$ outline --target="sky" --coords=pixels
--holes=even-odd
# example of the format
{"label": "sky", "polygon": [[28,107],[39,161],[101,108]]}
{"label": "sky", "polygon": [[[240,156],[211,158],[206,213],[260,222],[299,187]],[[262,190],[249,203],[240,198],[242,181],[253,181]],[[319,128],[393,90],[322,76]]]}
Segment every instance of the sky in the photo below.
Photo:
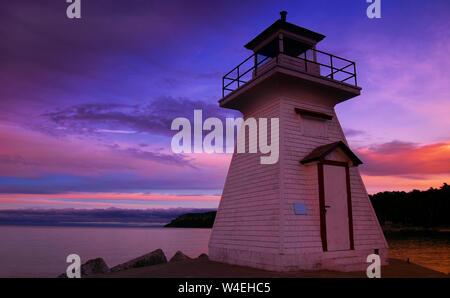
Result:
{"label": "sky", "polygon": [[67,1],[5,1],[0,11],[0,209],[103,208],[144,209],[217,208],[231,158],[231,154],[174,154],[169,146],[174,132],[170,130],[171,121],[177,117],[192,118],[194,109],[202,109],[205,117],[237,117],[239,113],[219,108],[217,102],[221,97],[221,77],[252,53],[242,46],[278,19],[280,10],[288,10],[287,21],[327,35],[317,48],[357,62],[358,84],[363,88],[361,95],[336,106],[336,111],[351,147],[364,163],[359,168],[369,193],[388,190],[429,189],[450,181],[450,58],[449,21],[450,1],[382,1],[382,19],[366,18],[366,0],[318,1],[158,1],[130,0],[124,1],[82,0],[82,19],[67,19],[66,14]]}

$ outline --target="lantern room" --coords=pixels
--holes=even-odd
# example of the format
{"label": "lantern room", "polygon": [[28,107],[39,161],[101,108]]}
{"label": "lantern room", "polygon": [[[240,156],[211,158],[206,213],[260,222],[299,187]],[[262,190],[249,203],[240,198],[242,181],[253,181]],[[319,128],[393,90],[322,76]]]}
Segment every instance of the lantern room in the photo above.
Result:
{"label": "lantern room", "polygon": [[286,21],[287,11],[281,11],[281,17],[245,45],[245,47],[254,53],[235,67],[223,77],[221,106],[233,108],[233,105],[226,104],[235,98],[238,90],[244,91],[251,81],[255,81],[259,78],[275,72],[290,72],[290,76],[294,76],[342,90],[344,93],[342,101],[360,94],[360,89],[357,85],[355,62],[317,49],[317,43],[324,39],[324,35],[293,24]]}
{"label": "lantern room", "polygon": [[252,40],[244,46],[255,53],[263,56],[272,58],[277,56],[280,53],[293,57],[297,57],[311,49],[315,49],[317,43],[326,37],[325,36],[307,29],[287,22],[286,19],[287,11],[281,11],[281,18],[275,22]]}

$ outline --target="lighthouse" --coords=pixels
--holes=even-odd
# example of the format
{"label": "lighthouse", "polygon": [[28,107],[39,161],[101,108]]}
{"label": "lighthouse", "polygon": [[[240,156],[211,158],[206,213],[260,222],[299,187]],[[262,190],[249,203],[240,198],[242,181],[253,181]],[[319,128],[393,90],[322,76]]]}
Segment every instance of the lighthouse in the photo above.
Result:
{"label": "lighthouse", "polygon": [[269,134],[276,132],[279,143],[279,157],[277,162],[272,164],[261,164],[260,158],[264,153],[234,152],[228,172],[209,243],[210,260],[226,263],[277,271],[311,270],[364,271],[367,267],[367,255],[379,254],[382,265],[387,264],[388,246],[370,201],[358,169],[362,162],[349,146],[334,110],[337,104],[360,95],[361,88],[358,84],[355,62],[318,49],[318,44],[325,36],[286,21],[286,12],[282,12],[280,18],[244,46],[253,53],[223,77],[221,107],[240,111],[245,119],[278,118],[278,130],[268,129]]}

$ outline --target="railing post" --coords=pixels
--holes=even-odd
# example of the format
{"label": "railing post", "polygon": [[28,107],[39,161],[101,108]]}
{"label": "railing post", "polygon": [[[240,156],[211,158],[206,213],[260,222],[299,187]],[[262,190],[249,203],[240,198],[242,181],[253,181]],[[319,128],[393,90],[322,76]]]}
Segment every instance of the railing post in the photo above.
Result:
{"label": "railing post", "polygon": [[330,55],[330,59],[331,73],[331,79],[334,79],[334,76],[333,71],[334,73],[333,64],[333,57],[334,56]]}
{"label": "railing post", "polygon": [[238,89],[240,86],[240,81],[239,70],[239,66],[237,69],[237,83]]}
{"label": "railing post", "polygon": [[280,33],[278,36],[279,46],[279,53],[284,53],[284,49],[283,38],[284,38],[283,34]]}
{"label": "railing post", "polygon": [[224,93],[225,89],[224,91],[225,87],[225,82],[224,84],[225,77],[223,77],[222,80],[222,98],[224,97]]}
{"label": "railing post", "polygon": [[316,45],[314,45],[312,49],[313,49],[313,58],[314,62],[317,62],[317,52]]}
{"label": "railing post", "polygon": [[355,62],[353,62],[354,73],[355,83],[355,87],[357,87],[357,80],[356,69]]}
{"label": "railing post", "polygon": [[257,53],[255,53],[254,56],[254,60],[255,74],[255,78],[257,75],[257,68],[258,64],[257,57]]}
{"label": "railing post", "polygon": [[305,62],[305,72],[307,72],[307,57],[306,53],[307,51],[304,52]]}

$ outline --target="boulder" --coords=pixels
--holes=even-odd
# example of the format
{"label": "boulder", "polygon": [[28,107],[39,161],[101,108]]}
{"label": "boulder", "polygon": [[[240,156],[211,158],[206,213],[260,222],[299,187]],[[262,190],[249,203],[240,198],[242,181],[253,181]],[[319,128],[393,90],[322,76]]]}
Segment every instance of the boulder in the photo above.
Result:
{"label": "boulder", "polygon": [[[81,265],[80,269],[81,273],[81,277],[92,276],[92,275],[108,273],[109,272],[109,268],[106,263],[102,258],[98,258],[89,260],[88,261]],[[67,278],[66,272],[58,276],[58,278]]]}
{"label": "boulder", "polygon": [[159,264],[167,263],[167,260],[164,253],[161,249],[157,249],[157,250],[151,252],[145,255],[139,257],[127,262],[117,265],[110,269],[110,272],[115,272],[124,270],[132,268],[135,268],[149,266]]}
{"label": "boulder", "polygon": [[197,258],[197,259],[208,260],[209,258],[207,254],[204,253],[200,254]]}
{"label": "boulder", "polygon": [[178,262],[182,261],[191,260],[191,258],[187,256],[180,251],[177,251],[173,257],[171,258],[169,262]]}
{"label": "boulder", "polygon": [[81,274],[82,276],[86,276],[98,274],[103,274],[109,272],[109,268],[105,262],[102,258],[95,258],[97,259],[93,259],[89,260],[81,266]]}

